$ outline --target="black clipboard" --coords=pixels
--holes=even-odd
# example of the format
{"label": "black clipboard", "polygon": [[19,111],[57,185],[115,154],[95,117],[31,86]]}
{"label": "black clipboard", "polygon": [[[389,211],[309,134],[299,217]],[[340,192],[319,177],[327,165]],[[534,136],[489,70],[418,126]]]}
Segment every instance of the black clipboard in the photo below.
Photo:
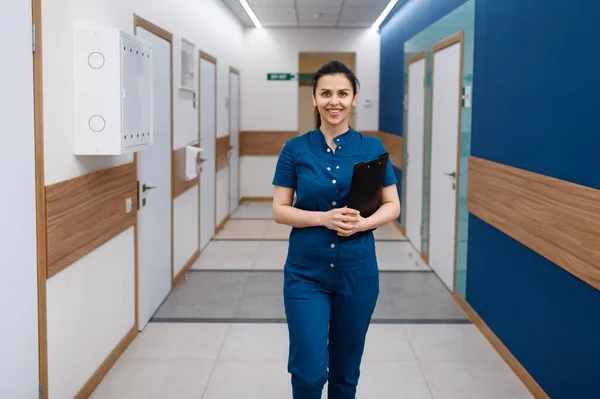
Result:
{"label": "black clipboard", "polygon": [[[386,152],[375,159],[365,162],[360,162],[354,165],[350,191],[347,204],[348,208],[354,209],[359,211],[361,217],[366,218],[370,216],[380,208],[382,201],[383,184],[390,153]],[[364,232],[354,234],[349,237],[344,237],[340,236],[340,240],[344,241],[371,231],[375,230],[374,228]]]}

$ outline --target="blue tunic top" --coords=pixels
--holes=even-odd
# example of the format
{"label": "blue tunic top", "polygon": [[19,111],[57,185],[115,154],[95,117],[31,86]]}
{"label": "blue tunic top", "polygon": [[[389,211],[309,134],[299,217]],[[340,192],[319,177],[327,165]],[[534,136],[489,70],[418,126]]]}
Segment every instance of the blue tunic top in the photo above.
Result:
{"label": "blue tunic top", "polygon": [[[354,165],[361,161],[369,161],[379,156],[386,151],[382,141],[378,138],[363,135],[351,129],[335,138],[336,150],[332,152],[320,128],[289,140],[285,143],[278,160],[273,181],[273,185],[295,189],[297,199],[293,206],[302,210],[326,212],[332,209],[346,207]],[[297,265],[309,268],[325,270],[349,270],[371,265],[376,261],[374,233],[369,232],[353,239],[341,242],[336,231],[322,227],[293,228],[290,234],[287,260]],[[387,166],[384,182],[384,187],[398,183],[390,160]]]}

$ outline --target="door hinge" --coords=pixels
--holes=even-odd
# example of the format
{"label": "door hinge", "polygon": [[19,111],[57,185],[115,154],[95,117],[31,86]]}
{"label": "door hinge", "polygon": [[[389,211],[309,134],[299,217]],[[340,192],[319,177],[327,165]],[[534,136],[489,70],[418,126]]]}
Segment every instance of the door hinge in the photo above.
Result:
{"label": "door hinge", "polygon": [[36,26],[34,23],[32,26],[32,50],[35,54],[36,50]]}
{"label": "door hinge", "polygon": [[42,384],[39,384],[39,399],[42,399],[43,397],[43,388]]}

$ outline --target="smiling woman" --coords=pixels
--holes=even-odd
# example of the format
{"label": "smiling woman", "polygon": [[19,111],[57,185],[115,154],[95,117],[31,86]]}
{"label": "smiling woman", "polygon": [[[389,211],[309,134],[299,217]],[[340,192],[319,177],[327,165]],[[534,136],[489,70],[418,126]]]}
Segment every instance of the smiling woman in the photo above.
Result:
{"label": "smiling woman", "polygon": [[387,151],[379,138],[363,135],[349,127],[350,112],[356,105],[359,83],[353,72],[339,61],[332,61],[321,67],[314,76],[312,94],[313,107],[320,119],[320,128],[286,141],[279,157],[273,181],[274,186],[273,213],[275,221],[292,227],[285,270],[284,285],[284,301],[290,341],[288,370],[292,375],[293,399],[320,399],[323,386],[328,381],[329,399],[355,398],[360,366],[366,335],[379,293],[379,276],[372,230],[398,218],[400,207],[392,163],[388,161],[382,189],[382,202],[378,210],[371,216],[364,218],[355,210],[347,207],[354,165],[358,162],[371,161]]}

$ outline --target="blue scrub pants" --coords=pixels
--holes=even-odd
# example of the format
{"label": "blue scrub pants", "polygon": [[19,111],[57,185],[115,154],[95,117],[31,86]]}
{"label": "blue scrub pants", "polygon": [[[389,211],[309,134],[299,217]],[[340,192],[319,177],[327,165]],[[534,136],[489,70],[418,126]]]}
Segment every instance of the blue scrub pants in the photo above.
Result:
{"label": "blue scrub pants", "polygon": [[360,366],[364,348],[366,334],[374,311],[379,293],[379,273],[377,265],[374,260],[372,264],[356,270],[317,270],[301,267],[288,262],[285,266],[284,283],[284,301],[290,341],[288,365],[288,371],[291,375],[293,399],[320,399],[324,385],[328,380],[328,399],[354,399],[360,373]]}

